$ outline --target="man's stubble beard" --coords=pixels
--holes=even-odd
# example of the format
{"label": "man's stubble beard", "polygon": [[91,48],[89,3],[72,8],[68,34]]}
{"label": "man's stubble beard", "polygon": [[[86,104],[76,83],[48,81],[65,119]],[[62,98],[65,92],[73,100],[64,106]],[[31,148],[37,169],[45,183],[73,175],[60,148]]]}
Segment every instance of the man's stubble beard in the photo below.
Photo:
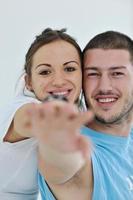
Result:
{"label": "man's stubble beard", "polygon": [[125,104],[122,109],[119,113],[114,115],[115,116],[111,116],[109,119],[103,118],[104,117],[97,115],[99,114],[95,115],[94,120],[94,121],[102,125],[106,126],[115,125],[119,125],[129,120],[133,114],[132,115],[133,111],[133,90],[131,94],[125,101]]}

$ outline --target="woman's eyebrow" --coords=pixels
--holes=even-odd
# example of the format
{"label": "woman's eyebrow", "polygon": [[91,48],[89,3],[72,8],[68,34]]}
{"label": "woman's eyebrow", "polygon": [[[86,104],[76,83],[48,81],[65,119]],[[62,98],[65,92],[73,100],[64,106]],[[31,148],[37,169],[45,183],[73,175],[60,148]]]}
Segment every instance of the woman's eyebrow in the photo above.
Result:
{"label": "woman's eyebrow", "polygon": [[66,62],[62,65],[65,65],[71,63],[75,63],[79,65],[79,63],[77,61],[73,60]]}
{"label": "woman's eyebrow", "polygon": [[36,69],[41,66],[44,66],[51,67],[51,65],[47,63],[40,63],[42,64],[38,64],[35,68]]}

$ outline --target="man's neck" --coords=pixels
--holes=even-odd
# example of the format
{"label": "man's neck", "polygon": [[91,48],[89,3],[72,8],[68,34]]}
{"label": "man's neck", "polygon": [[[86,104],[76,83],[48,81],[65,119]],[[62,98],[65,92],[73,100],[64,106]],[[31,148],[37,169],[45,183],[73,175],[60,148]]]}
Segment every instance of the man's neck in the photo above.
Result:
{"label": "man's neck", "polygon": [[118,124],[107,124],[101,123],[95,120],[96,121],[94,121],[87,126],[92,129],[103,133],[110,134],[118,136],[122,136],[124,137],[128,136],[131,130],[132,124],[133,124],[132,120],[128,121],[130,120],[123,121],[122,123]]}

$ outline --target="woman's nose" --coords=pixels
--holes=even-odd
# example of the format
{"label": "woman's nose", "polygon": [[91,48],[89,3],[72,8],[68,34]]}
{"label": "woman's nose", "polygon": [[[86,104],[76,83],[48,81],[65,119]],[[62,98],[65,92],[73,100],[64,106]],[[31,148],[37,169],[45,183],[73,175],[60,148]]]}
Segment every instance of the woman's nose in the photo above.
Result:
{"label": "woman's nose", "polygon": [[53,79],[52,84],[57,87],[62,87],[66,82],[65,78],[62,73],[58,73],[54,75]]}

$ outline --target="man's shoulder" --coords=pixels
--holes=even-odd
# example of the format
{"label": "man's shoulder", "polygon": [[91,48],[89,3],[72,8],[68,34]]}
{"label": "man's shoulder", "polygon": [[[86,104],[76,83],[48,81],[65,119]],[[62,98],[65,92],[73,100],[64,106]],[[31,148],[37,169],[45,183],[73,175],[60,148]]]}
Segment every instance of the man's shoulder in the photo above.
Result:
{"label": "man's shoulder", "polygon": [[132,124],[131,132],[130,133],[132,139],[133,137],[133,126]]}

